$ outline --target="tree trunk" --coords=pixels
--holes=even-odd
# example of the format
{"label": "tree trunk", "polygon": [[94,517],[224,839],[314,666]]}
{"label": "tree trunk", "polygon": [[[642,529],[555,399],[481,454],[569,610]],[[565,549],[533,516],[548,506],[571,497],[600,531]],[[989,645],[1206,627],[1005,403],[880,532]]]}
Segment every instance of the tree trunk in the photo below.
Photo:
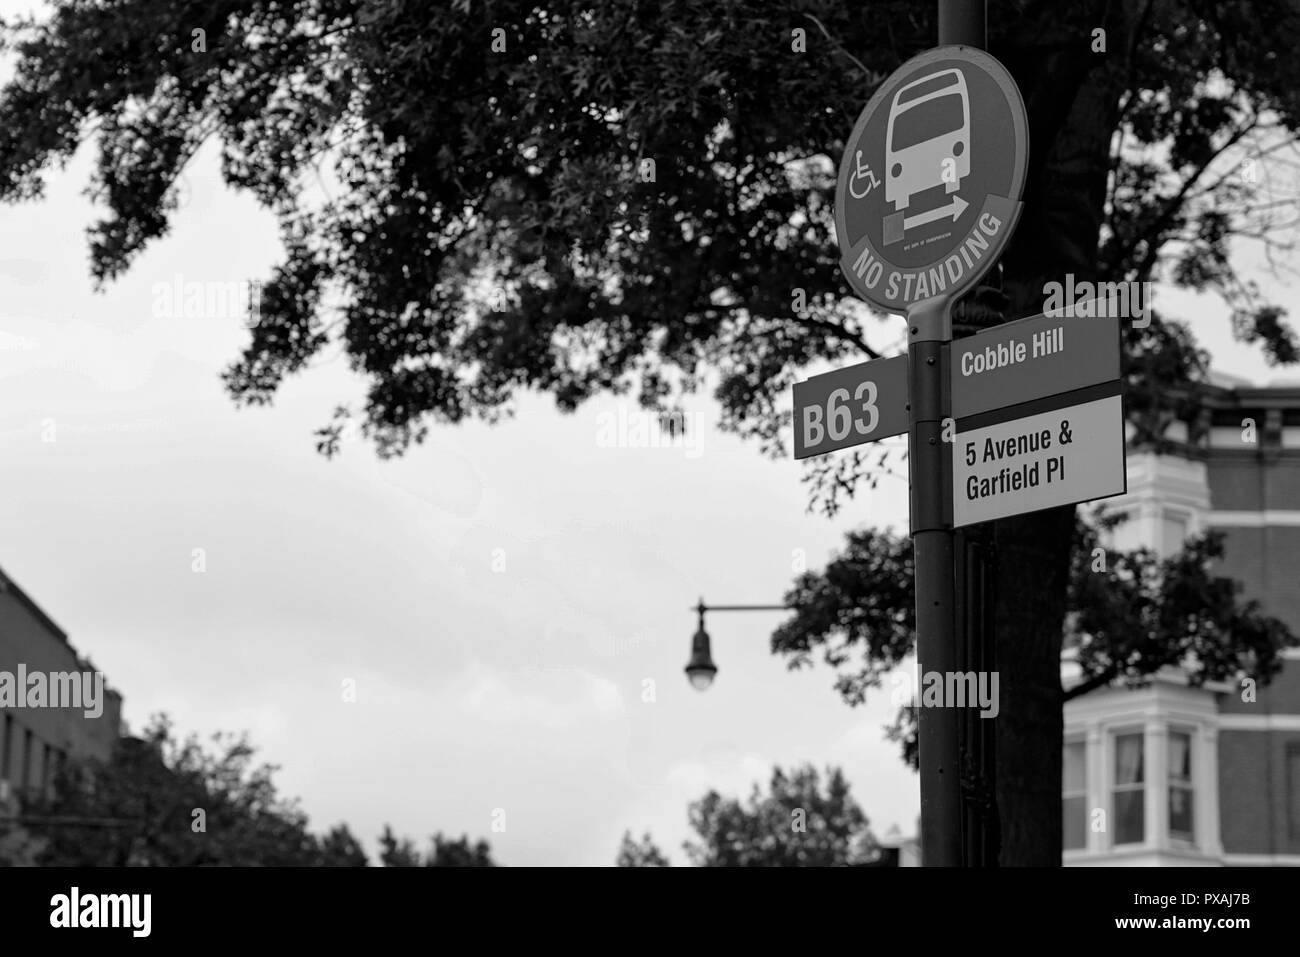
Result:
{"label": "tree trunk", "polygon": [[996,661],[999,674],[999,710],[996,733],[997,774],[996,792],[1001,842],[999,860],[1001,866],[1059,866],[1061,859],[1061,772],[1063,727],[1060,670],[1061,630],[1065,609],[1065,595],[1074,508],[1069,507],[998,521],[995,530],[997,553],[995,620]]}
{"label": "tree trunk", "polygon": [[[1076,280],[1096,280],[1097,252],[1105,200],[1110,148],[1123,80],[1124,10],[1110,10],[1106,22],[1099,3],[1095,15],[1082,10],[1067,19],[1061,6],[1049,4],[1013,24],[991,24],[1004,39],[991,50],[1010,68],[1025,98],[1030,122],[1030,165],[1022,217],[1002,265],[1013,320],[1042,312],[1044,284],[1074,273]],[[1074,511],[1070,506],[996,522],[996,661],[999,674],[1000,710],[997,720],[997,800],[1001,839],[1000,866],[1059,866],[1061,862],[1061,774],[1063,731],[1060,656]],[[1093,29],[1106,27],[1109,53],[1092,52]]]}

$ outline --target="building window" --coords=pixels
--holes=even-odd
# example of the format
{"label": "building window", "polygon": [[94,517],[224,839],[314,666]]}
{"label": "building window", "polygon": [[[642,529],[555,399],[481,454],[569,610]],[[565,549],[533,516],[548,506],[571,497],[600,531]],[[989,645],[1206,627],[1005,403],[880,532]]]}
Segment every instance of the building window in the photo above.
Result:
{"label": "building window", "polygon": [[31,766],[34,747],[32,730],[24,730],[24,746],[21,761],[21,772],[19,786],[20,790],[24,795],[31,784]]}
{"label": "building window", "polygon": [[42,777],[41,788],[41,792],[44,797],[48,798],[51,794],[53,783],[53,756],[54,750],[49,744],[45,744],[43,748],[41,772]]}
{"label": "building window", "polygon": [[1168,737],[1168,754],[1169,760],[1168,773],[1169,805],[1168,812],[1170,836],[1192,842],[1194,837],[1192,766],[1192,736],[1188,733],[1171,731]]}
{"label": "building window", "polygon": [[1142,733],[1115,735],[1115,772],[1113,794],[1113,817],[1115,844],[1139,843],[1144,840],[1144,737]]}
{"label": "building window", "polygon": [[1086,796],[1086,754],[1085,741],[1066,742],[1063,759],[1063,847],[1068,850],[1077,850],[1086,848],[1087,819]]}
{"label": "building window", "polygon": [[1165,510],[1162,514],[1161,549],[1165,555],[1174,555],[1181,551],[1188,536],[1188,516],[1184,513]]}
{"label": "building window", "polygon": [[3,719],[2,737],[0,737],[0,779],[10,780],[11,757],[13,748],[12,741],[12,730],[13,720],[12,715],[5,713]]}
{"label": "building window", "polygon": [[1292,743],[1288,747],[1286,754],[1286,768],[1288,787],[1288,834],[1290,839],[1294,841],[1300,841],[1300,744]]}

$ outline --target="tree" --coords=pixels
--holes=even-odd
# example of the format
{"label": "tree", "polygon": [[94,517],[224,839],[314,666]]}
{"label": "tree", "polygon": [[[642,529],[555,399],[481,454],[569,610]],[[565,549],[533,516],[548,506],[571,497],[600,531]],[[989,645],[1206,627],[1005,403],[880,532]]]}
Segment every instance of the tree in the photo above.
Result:
{"label": "tree", "polygon": [[318,863],[327,866],[354,866],[363,867],[368,865],[368,860],[363,848],[347,827],[341,824],[334,827],[319,839],[320,853]]}
{"label": "tree", "polygon": [[446,837],[440,832],[432,836],[430,852],[422,858],[410,840],[397,838],[386,824],[380,839],[381,848],[380,862],[385,867],[484,866],[496,866],[491,858],[489,843],[481,839],[471,846],[467,834],[455,840]]}
{"label": "tree", "polygon": [[639,843],[633,839],[630,832],[625,832],[617,855],[616,866],[623,867],[671,867],[669,860],[654,843],[649,833],[644,834],[642,839]]}
{"label": "tree", "polygon": [[[1214,562],[1223,556],[1223,535],[1214,531],[1190,540],[1178,554],[1162,559],[1146,548],[1128,552],[1100,547],[1100,530],[1116,525],[1118,518],[1098,509],[1093,517],[1076,521],[1063,641],[1082,670],[1082,680],[1059,690],[1064,701],[1119,680],[1138,687],[1164,666],[1182,666],[1192,685],[1249,676],[1265,685],[1281,666],[1279,651],[1299,641],[1283,622],[1262,612],[1258,602],[1239,600],[1240,584],[1214,573]],[[804,573],[784,599],[800,610],[773,635],[773,647],[795,669],[811,665],[818,650],[826,664],[837,670],[836,688],[849,704],[860,704],[912,650],[914,621],[913,574],[910,539],[869,530],[851,534],[846,551],[829,562],[824,571]],[[900,742],[905,762],[917,767],[916,715],[913,705],[903,702],[888,735]]]}
{"label": "tree", "polygon": [[864,813],[849,793],[849,786],[839,769],[828,769],[825,792],[821,790],[818,774],[810,765],[785,773],[778,767],[773,770],[769,794],[763,795],[756,784],[746,804],[711,791],[691,805],[687,814],[699,840],[682,845],[695,866],[842,866],[870,860],[875,846]]}
{"label": "tree", "polygon": [[409,839],[398,839],[386,824],[380,839],[381,850],[380,855],[380,863],[386,867],[412,867],[421,866],[421,856]]}
{"label": "tree", "polygon": [[[839,769],[828,769],[824,794],[817,771],[809,764],[786,773],[779,766],[773,769],[769,793],[764,795],[756,783],[746,803],[711,790],[688,807],[688,817],[699,840],[682,844],[690,861],[696,866],[842,866],[867,863],[876,857],[876,846],[863,811],[849,793],[850,788]],[[618,853],[617,867],[670,866],[668,861],[647,832],[639,844],[626,831]]]}
{"label": "tree", "polygon": [[21,860],[25,853],[33,862],[49,866],[366,866],[366,854],[345,825],[336,826],[320,839],[307,831],[307,819],[295,801],[282,799],[273,784],[274,766],[252,764],[255,752],[246,739],[225,734],[213,734],[209,751],[193,736],[182,742],[175,739],[169,719],[157,715],[139,738],[120,738],[108,762],[68,761],[56,776],[53,798],[25,806],[11,835],[10,861]]}
{"label": "tree", "polygon": [[467,867],[487,867],[496,866],[491,858],[489,843],[482,839],[471,845],[467,836],[463,835],[458,839],[444,838],[440,833],[433,836],[433,847],[431,855],[426,860],[425,866],[443,867],[448,866]]}
{"label": "tree", "polygon": [[[418,4],[332,0],[293,9],[265,0],[231,0],[203,5],[126,0],[108,7],[62,1],[44,22],[20,21],[6,34],[17,56],[15,76],[0,93],[0,199],[39,197],[42,173],[94,137],[101,157],[92,190],[107,211],[90,233],[92,274],[102,283],[121,274],[148,243],[166,233],[178,174],[206,139],[219,139],[226,182],[250,191],[279,217],[286,256],[266,285],[248,347],[225,375],[237,403],[269,404],[282,382],[334,342],[371,383],[363,409],[342,406],[317,435],[322,452],[335,454],[352,417],[382,455],[398,454],[435,424],[507,415],[518,390],[544,390],[566,411],[602,390],[634,395],[647,408],[670,408],[707,382],[722,405],[722,425],[783,455],[786,389],[814,361],[870,358],[868,311],[852,299],[838,271],[831,216],[835,162],[863,101],[882,76],[936,39],[934,4],[895,0],[869,5],[810,0],[779,8],[756,0],[634,0]],[[1044,284],[1071,274],[1079,281],[1159,279],[1223,295],[1236,333],[1279,363],[1296,361],[1296,341],[1279,308],[1261,299],[1228,256],[1234,237],[1278,250],[1294,197],[1267,176],[1244,176],[1242,160],[1288,162],[1300,99],[1300,12],[1285,0],[1016,0],[992,11],[990,49],[1012,70],[1029,108],[1031,146],[1024,215],[1004,258],[1004,296],[978,292],[957,310],[962,331],[1040,311]],[[1061,730],[1058,633],[1065,619],[1075,512],[1068,508],[998,521],[998,653],[1006,702],[996,725],[1003,864],[1059,864]],[[1164,442],[1162,428],[1205,371],[1188,329],[1158,313],[1145,328],[1125,328],[1129,409],[1141,441]],[[877,456],[854,453],[811,467],[812,497],[823,503],[876,477]],[[328,162],[344,190],[336,197],[305,187],[319,162]]]}

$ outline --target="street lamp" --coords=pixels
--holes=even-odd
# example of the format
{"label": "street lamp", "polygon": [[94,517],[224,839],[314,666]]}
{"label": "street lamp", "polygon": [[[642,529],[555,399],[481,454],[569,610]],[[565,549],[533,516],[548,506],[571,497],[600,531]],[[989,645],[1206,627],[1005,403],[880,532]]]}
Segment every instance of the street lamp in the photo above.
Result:
{"label": "street lamp", "polygon": [[788,605],[741,605],[707,606],[701,598],[698,604],[692,609],[698,613],[698,628],[692,639],[691,654],[685,670],[692,686],[701,691],[705,690],[711,685],[718,670],[712,660],[710,644],[710,637],[704,627],[704,616],[706,611],[782,611],[795,607]]}
{"label": "street lamp", "polygon": [[711,684],[717,671],[711,657],[710,644],[710,637],[704,627],[704,613],[706,608],[701,597],[697,610],[699,615],[698,628],[692,639],[691,654],[685,671],[692,686],[701,691],[706,690]]}

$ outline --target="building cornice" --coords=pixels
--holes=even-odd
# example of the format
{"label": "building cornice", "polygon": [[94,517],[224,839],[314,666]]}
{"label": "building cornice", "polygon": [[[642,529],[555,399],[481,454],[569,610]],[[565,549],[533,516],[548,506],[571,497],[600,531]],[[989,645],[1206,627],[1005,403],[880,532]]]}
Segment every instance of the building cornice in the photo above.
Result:
{"label": "building cornice", "polygon": [[51,619],[4,571],[0,568],[0,594],[10,595],[52,633],[64,643],[71,645],[66,632]]}

